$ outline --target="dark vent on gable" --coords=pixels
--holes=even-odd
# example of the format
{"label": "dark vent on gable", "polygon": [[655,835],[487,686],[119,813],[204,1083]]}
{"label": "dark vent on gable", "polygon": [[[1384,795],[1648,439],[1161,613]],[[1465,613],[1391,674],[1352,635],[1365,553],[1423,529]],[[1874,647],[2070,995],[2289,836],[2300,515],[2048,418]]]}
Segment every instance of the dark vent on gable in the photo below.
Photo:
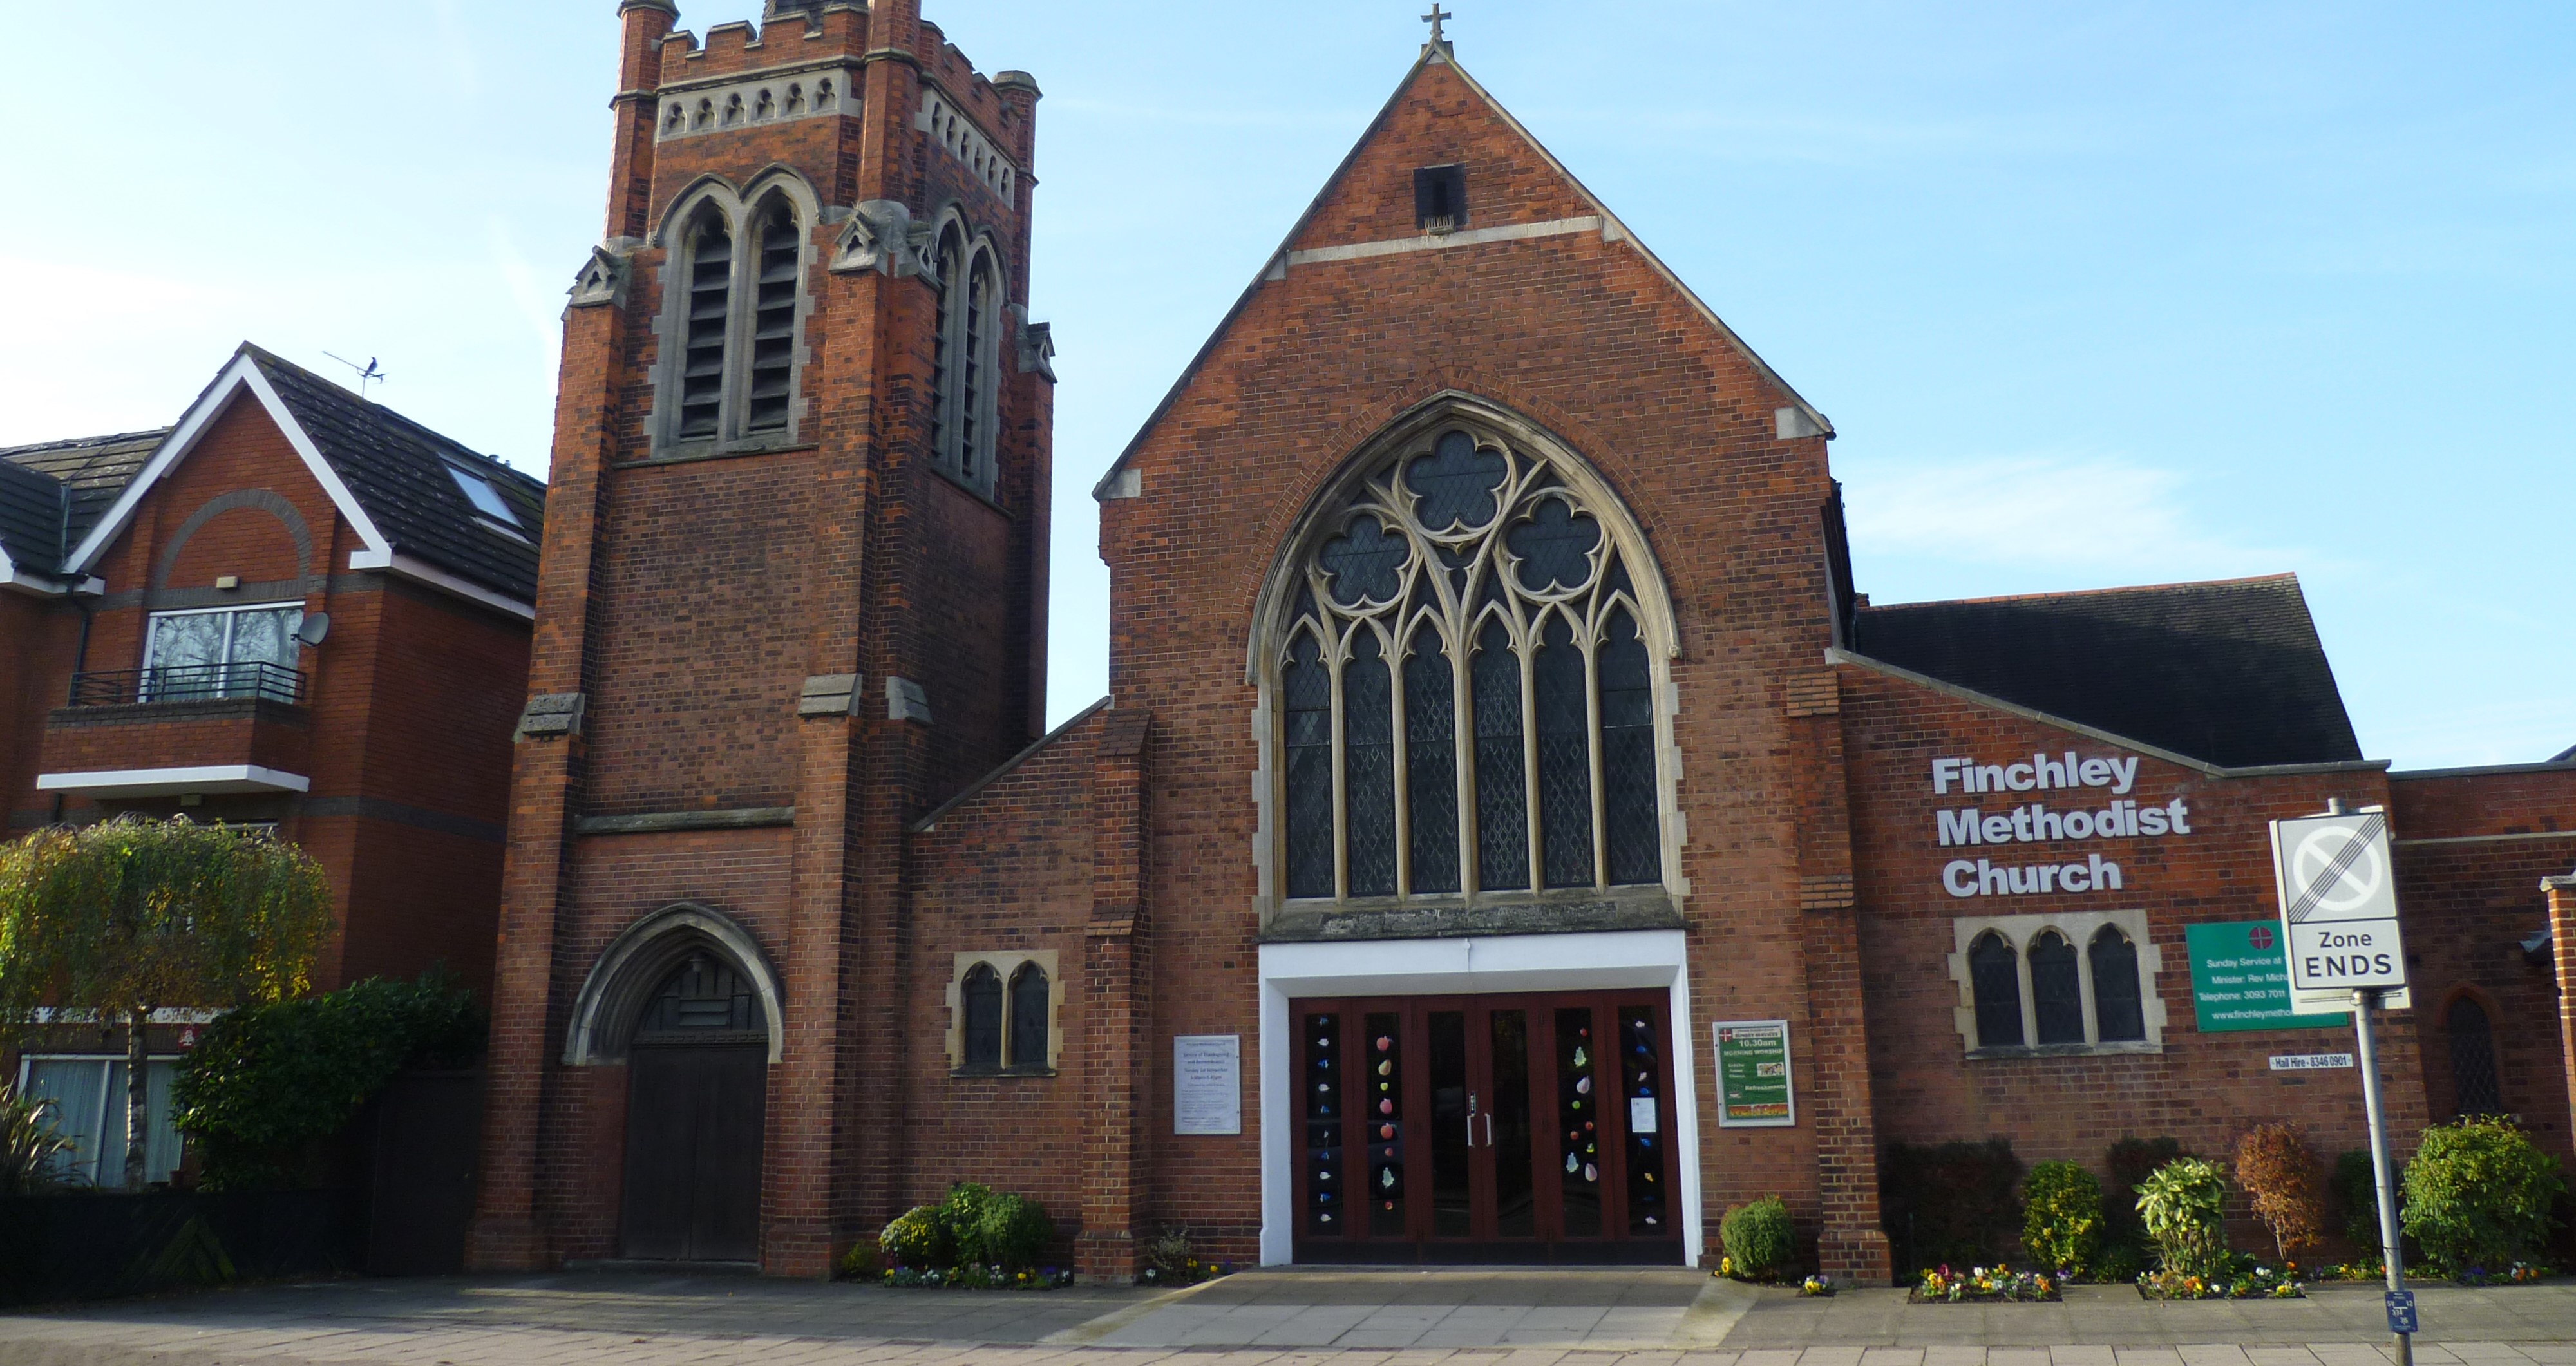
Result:
{"label": "dark vent on gable", "polygon": [[1465,226],[1467,215],[1465,169],[1462,163],[1417,168],[1414,173],[1414,187],[1417,227],[1426,232],[1449,232]]}

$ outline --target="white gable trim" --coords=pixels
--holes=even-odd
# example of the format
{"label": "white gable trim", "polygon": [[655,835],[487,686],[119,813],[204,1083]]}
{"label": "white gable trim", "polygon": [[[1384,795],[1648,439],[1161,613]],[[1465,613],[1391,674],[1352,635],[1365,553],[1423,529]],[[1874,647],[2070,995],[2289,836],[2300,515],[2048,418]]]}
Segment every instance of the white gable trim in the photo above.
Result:
{"label": "white gable trim", "polygon": [[86,574],[116,539],[128,528],[143,497],[190,452],[221,415],[244,390],[257,398],[290,445],[370,551],[391,554],[391,546],[341,478],[324,459],[247,353],[237,354],[194,405],[76,551],[65,568],[66,576]]}
{"label": "white gable trim", "polygon": [[384,551],[356,550],[349,555],[349,568],[354,571],[375,570],[410,579],[525,620],[534,620],[533,605],[483,587],[408,555]]}

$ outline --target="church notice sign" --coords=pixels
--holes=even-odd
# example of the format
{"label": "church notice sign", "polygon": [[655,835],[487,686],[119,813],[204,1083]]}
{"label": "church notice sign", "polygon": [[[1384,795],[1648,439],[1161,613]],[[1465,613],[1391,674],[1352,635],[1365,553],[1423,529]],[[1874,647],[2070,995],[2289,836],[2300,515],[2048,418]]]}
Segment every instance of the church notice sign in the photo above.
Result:
{"label": "church notice sign", "polygon": [[1719,1022],[1713,1024],[1721,1104],[1719,1119],[1721,1127],[1788,1127],[1796,1124],[1789,1049],[1789,1028],[1786,1020]]}
{"label": "church notice sign", "polygon": [[2202,1032],[2341,1027],[2349,1023],[2347,1014],[2294,1014],[2289,991],[2289,968],[2277,920],[2198,924],[2185,927],[2197,1028]]}
{"label": "church notice sign", "polygon": [[1240,1035],[1211,1035],[1207,1036],[1174,1036],[1174,1134],[1179,1135],[1236,1135],[1241,1133]]}

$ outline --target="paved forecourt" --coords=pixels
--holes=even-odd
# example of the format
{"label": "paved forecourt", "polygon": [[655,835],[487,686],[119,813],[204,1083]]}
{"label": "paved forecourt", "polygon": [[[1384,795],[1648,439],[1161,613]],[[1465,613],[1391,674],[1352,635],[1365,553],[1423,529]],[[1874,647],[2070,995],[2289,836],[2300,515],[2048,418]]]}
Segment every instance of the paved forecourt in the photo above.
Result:
{"label": "paved forecourt", "polygon": [[[1136,1366],[1163,1361],[1221,1366],[1386,1366],[1701,1363],[1705,1366],[2387,1366],[2377,1295],[2366,1288],[2327,1287],[2303,1302],[2149,1304],[2124,1287],[2081,1287],[2057,1305],[1908,1305],[1901,1290],[1863,1290],[1820,1301],[1674,1271],[1317,1271],[1247,1273],[1182,1292],[1086,1287],[1039,1294],[908,1291],[750,1278],[605,1274],[315,1283],[70,1307],[0,1317],[0,1366],[221,1366],[395,1363],[399,1366],[649,1366],[686,1362],[792,1366],[872,1363]],[[2576,1283],[2494,1290],[2425,1289],[2417,1359],[2429,1366],[2576,1366]]]}

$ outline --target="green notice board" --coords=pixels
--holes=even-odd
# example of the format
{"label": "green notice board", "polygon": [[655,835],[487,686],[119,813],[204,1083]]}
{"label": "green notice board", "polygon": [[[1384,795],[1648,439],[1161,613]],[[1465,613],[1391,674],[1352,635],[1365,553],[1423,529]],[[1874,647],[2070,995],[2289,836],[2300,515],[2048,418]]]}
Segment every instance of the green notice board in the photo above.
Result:
{"label": "green notice board", "polygon": [[2189,925],[2186,933],[2197,1028],[2202,1032],[2341,1027],[2349,1025],[2348,1014],[2294,1014],[2290,1003],[2287,963],[2277,920]]}
{"label": "green notice board", "polygon": [[1712,1026],[1715,1039],[1721,1102],[1719,1117],[1721,1127],[1790,1127],[1795,1121],[1787,1020],[1715,1022]]}

